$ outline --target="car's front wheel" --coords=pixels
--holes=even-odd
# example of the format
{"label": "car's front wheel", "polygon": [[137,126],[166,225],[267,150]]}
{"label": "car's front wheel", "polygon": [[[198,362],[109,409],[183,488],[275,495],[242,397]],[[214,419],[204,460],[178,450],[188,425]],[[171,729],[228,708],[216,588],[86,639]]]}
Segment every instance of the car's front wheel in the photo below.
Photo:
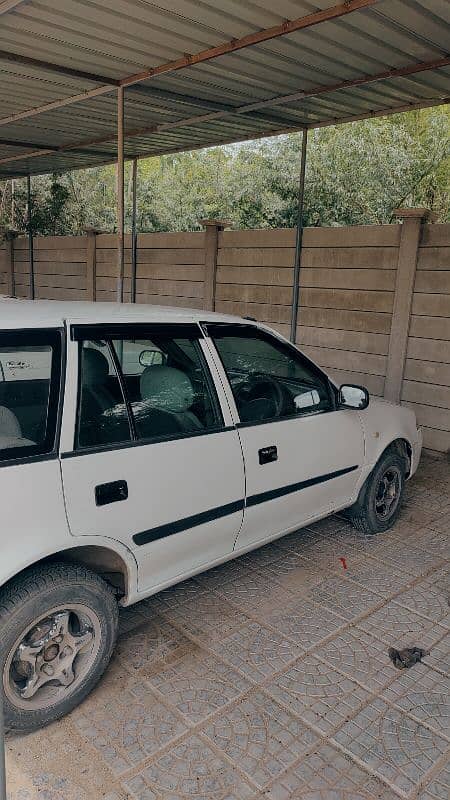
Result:
{"label": "car's front wheel", "polygon": [[0,592],[0,656],[5,724],[7,729],[27,731],[41,727],[65,715],[88,695],[107,667],[115,644],[118,622],[118,606],[112,591],[99,576],[81,566],[59,563],[40,566],[30,569]]}
{"label": "car's front wheel", "polygon": [[387,530],[394,525],[400,513],[405,481],[405,460],[394,450],[389,449],[382,457],[368,478],[356,504],[348,510],[347,515],[355,526],[357,528],[367,534],[376,534]]}

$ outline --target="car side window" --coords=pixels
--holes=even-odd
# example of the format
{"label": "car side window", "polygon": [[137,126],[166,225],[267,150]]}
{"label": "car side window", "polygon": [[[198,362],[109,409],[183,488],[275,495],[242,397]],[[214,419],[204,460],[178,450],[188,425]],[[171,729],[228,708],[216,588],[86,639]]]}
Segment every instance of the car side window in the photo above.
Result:
{"label": "car side window", "polygon": [[107,340],[85,340],[80,343],[80,373],[77,442],[78,447],[87,448],[131,441],[132,436],[126,403],[110,344]]}
{"label": "car side window", "polygon": [[61,361],[61,337],[59,331],[27,330],[0,333],[0,460],[12,459],[46,454],[54,450],[60,387]]}
{"label": "car side window", "polygon": [[102,340],[87,339],[80,342],[80,381],[77,438],[77,447],[86,448],[98,447],[134,441],[181,437],[223,429],[223,419],[213,383],[199,345],[197,332],[191,337],[177,336],[175,331],[156,327],[149,337],[141,334],[134,336],[107,335]]}
{"label": "car side window", "polygon": [[264,331],[252,326],[238,326],[216,325],[208,328],[222,362],[231,386],[241,422],[250,423],[274,420],[328,411],[335,407],[329,384],[325,376],[297,351]]}
{"label": "car side window", "polygon": [[203,432],[224,426],[222,417],[208,371],[197,339],[181,338],[162,332],[155,331],[151,338],[141,338],[113,339],[112,345],[121,368],[137,439],[149,439],[167,436],[180,436]]}

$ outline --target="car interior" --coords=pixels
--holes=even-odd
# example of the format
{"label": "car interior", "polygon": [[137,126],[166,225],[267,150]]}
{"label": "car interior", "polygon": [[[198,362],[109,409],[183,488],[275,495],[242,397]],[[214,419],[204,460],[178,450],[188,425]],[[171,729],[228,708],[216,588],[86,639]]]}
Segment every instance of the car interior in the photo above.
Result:
{"label": "car interior", "polygon": [[325,378],[318,375],[306,364],[302,364],[299,357],[295,359],[286,352],[283,345],[252,337],[248,338],[224,335],[213,338],[230,381],[241,421],[248,422],[279,419],[303,413],[315,413],[330,409],[330,390]]}
{"label": "car interior", "polygon": [[[132,437],[129,425],[128,407],[132,414],[137,437],[144,439],[161,437],[198,431],[216,426],[218,422],[218,413],[212,398],[204,371],[193,342],[164,339],[153,342],[132,340],[108,342],[85,342],[82,351],[82,384],[78,439],[79,445],[85,447],[127,441]],[[123,382],[126,393],[126,403],[113,361],[110,347],[114,348],[117,359],[121,365]]]}
{"label": "car interior", "polygon": [[50,385],[48,352],[41,351],[37,348],[24,349],[11,347],[6,350],[0,350],[0,450],[18,447],[31,446],[44,441],[46,436],[47,419]]}

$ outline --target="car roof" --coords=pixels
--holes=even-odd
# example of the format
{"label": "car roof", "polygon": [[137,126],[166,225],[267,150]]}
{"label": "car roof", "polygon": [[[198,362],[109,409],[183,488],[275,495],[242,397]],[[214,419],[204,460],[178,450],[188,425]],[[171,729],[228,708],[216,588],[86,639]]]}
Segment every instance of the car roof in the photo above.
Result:
{"label": "car roof", "polygon": [[87,324],[130,323],[140,323],[165,322],[182,323],[204,321],[249,322],[240,317],[201,310],[142,304],[72,301],[30,300],[0,297],[0,329],[55,327],[61,327],[67,321]]}

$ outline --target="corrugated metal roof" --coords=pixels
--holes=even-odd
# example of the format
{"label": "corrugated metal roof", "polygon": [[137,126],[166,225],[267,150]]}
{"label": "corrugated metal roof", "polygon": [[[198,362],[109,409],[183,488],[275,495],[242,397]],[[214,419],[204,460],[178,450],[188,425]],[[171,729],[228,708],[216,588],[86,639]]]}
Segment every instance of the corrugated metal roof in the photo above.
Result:
{"label": "corrugated metal roof", "polygon": [[[243,3],[238,0],[123,0],[0,0],[0,178],[103,164],[116,158],[116,85],[125,84],[126,157],[159,154],[241,140],[381,114],[449,101],[450,93],[450,0],[349,0],[329,13],[330,0],[277,0],[253,0]],[[260,37],[258,31],[285,24],[281,35]],[[221,54],[209,59],[195,55],[219,46]],[[237,50],[236,40],[251,36],[251,42]],[[299,26],[285,22],[305,18]],[[313,15],[323,10],[320,21]]]}

